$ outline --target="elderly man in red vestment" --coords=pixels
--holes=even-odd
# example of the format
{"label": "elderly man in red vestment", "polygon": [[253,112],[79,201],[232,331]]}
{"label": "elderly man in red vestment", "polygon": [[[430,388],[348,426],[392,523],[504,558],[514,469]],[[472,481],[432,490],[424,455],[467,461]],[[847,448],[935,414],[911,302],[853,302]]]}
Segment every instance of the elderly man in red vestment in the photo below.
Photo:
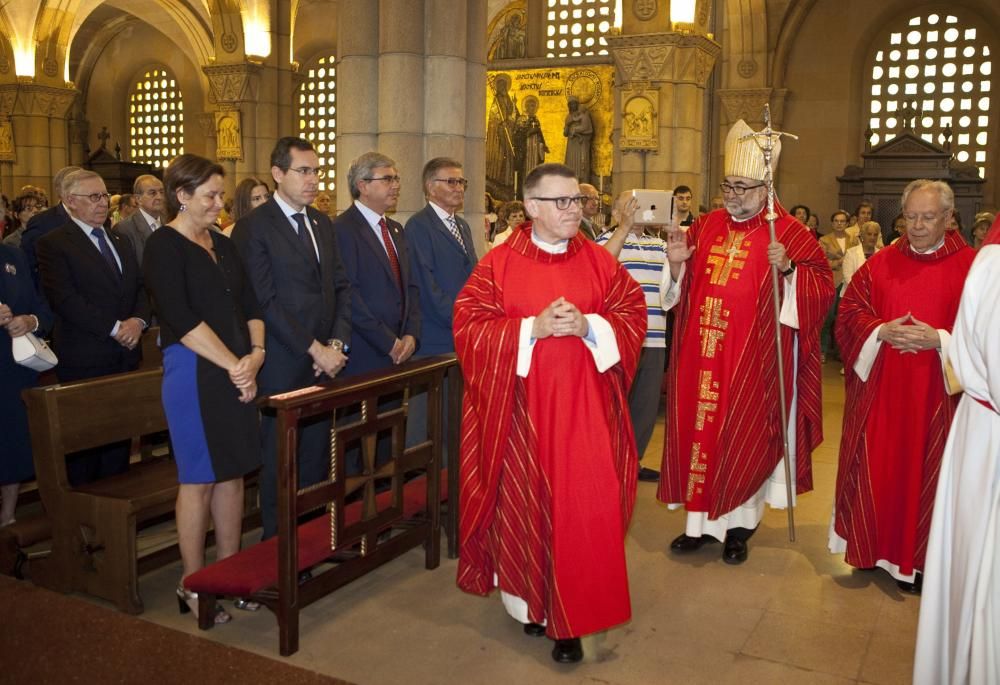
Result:
{"label": "elderly man in red vestment", "polygon": [[534,220],[518,227],[507,241],[481,260],[455,301],[454,340],[465,380],[460,467],[460,557],[457,584],[466,591],[484,596],[498,586],[505,607],[530,636],[547,635],[556,641],[551,655],[558,662],[576,662],[583,657],[580,637],[630,620],[631,613],[623,542],[635,501],[637,458],[626,395],[638,362],[646,326],[645,300],[639,286],[606,250],[578,234],[583,198],[571,169],[556,163],[536,167],[525,179],[525,207]]}
{"label": "elderly man in red vestment", "polygon": [[[780,328],[789,415],[789,449],[797,493],[811,490],[811,451],[822,441],[819,332],[833,296],[832,274],[822,250],[808,229],[775,204],[776,242],[770,240],[766,205],[765,162],[752,130],[740,119],[729,132],[725,148],[724,208],[700,217],[687,232],[668,232],[668,263],[661,289],[664,307],[676,311],[668,388],[666,434],[658,500],[687,509],[685,532],[671,542],[673,552],[690,554],[709,541],[724,541],[723,561],[738,565],[748,558],[748,540],[761,521],[765,503],[778,507],[789,506],[785,489],[771,265],[778,269],[781,304]],[[774,163],[781,145],[775,140]]]}
{"label": "elderly man in red vestment", "polygon": [[[909,184],[901,197],[907,234],[874,256],[855,274],[840,303],[836,332],[846,368],[846,398],[830,550],[835,553],[846,552],[846,562],[858,568],[880,567],[888,571],[905,591],[919,592],[941,458],[958,397],[948,395],[943,365],[965,278],[975,255],[958,232],[945,229],[954,208],[954,194],[947,184],[940,181],[918,180]],[[901,413],[889,410],[905,397],[905,408]]]}

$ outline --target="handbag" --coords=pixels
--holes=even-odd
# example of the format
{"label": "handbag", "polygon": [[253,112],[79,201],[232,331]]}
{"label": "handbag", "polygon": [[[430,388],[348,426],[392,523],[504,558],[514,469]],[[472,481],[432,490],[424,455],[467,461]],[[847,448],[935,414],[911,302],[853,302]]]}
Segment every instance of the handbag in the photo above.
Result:
{"label": "handbag", "polygon": [[12,352],[15,363],[39,372],[46,371],[57,365],[58,358],[44,340],[31,333],[26,334],[12,338]]}

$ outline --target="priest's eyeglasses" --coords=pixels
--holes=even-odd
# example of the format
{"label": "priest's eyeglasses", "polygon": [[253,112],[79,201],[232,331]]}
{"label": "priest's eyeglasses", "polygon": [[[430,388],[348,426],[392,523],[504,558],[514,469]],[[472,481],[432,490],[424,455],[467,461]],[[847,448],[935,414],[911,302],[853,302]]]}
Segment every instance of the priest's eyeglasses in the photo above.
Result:
{"label": "priest's eyeglasses", "polygon": [[369,182],[376,181],[383,181],[391,185],[400,183],[401,179],[400,175],[384,175],[386,176],[374,177],[365,177],[361,179]]}
{"label": "priest's eyeglasses", "polygon": [[432,181],[446,183],[450,188],[454,189],[460,187],[463,189],[467,188],[469,183],[468,179],[459,177],[460,178],[436,178]]}
{"label": "priest's eyeglasses", "polygon": [[945,210],[940,212],[919,214],[904,213],[903,217],[907,225],[914,226],[920,223],[925,224],[931,224],[938,220],[942,215],[946,214]]}
{"label": "priest's eyeglasses", "polygon": [[730,193],[739,196],[744,195],[746,191],[762,187],[766,185],[764,182],[753,186],[733,185],[723,182],[719,187],[723,193]]}
{"label": "priest's eyeglasses", "polygon": [[589,198],[586,196],[580,195],[578,196],[542,197],[533,197],[527,199],[550,202],[554,202],[558,210],[566,210],[574,203],[578,206],[582,206]]}

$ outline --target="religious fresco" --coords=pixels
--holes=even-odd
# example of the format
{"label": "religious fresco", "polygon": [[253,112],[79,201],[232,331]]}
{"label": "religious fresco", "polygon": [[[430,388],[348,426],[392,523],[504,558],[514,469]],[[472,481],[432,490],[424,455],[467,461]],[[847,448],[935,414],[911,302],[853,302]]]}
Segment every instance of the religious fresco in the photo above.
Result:
{"label": "religious fresco", "polygon": [[521,189],[526,172],[541,162],[568,163],[582,175],[581,182],[591,182],[600,189],[610,177],[613,153],[610,137],[613,125],[613,65],[591,65],[585,67],[491,70],[487,78],[487,117],[486,162],[487,190],[495,199],[510,200],[516,195],[521,198]]}

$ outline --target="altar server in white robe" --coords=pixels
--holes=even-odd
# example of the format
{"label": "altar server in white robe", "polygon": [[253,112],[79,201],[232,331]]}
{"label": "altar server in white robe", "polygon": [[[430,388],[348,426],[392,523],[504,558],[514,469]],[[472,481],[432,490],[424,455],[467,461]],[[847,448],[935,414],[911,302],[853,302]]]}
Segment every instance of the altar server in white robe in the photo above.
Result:
{"label": "altar server in white robe", "polygon": [[955,416],[943,457],[927,553],[914,670],[915,685],[1000,684],[1000,413],[1000,281],[1000,245],[983,246],[967,276],[948,357],[964,393]]}

